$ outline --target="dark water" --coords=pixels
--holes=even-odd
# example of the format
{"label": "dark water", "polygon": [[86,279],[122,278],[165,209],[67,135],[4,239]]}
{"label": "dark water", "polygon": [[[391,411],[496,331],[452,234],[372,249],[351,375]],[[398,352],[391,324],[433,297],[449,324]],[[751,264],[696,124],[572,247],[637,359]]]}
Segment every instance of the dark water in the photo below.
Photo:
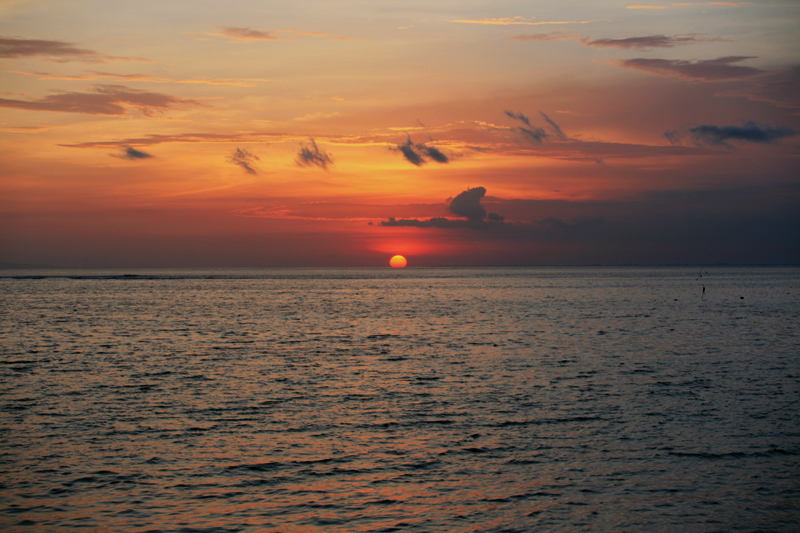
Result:
{"label": "dark water", "polygon": [[42,272],[0,272],[0,528],[4,531],[321,531],[800,531],[800,401],[800,321],[800,270],[784,268],[716,268],[698,269],[479,269]]}

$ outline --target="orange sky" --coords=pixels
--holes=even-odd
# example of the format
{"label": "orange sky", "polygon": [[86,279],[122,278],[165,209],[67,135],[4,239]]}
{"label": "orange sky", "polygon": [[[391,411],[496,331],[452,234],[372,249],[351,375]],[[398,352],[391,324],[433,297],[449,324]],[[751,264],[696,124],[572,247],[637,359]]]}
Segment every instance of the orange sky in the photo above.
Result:
{"label": "orange sky", "polygon": [[394,253],[408,256],[410,266],[453,265],[748,263],[796,263],[800,262],[798,192],[800,133],[800,6],[795,1],[659,3],[645,6],[613,1],[334,2],[10,0],[0,4],[0,260],[5,266],[128,267],[386,266]]}

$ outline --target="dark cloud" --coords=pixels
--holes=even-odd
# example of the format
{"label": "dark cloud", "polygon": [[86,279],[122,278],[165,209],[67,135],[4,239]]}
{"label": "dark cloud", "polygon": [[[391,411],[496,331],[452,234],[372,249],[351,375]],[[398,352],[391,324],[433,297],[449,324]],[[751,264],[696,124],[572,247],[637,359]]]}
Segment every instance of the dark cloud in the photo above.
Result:
{"label": "dark cloud", "polygon": [[470,227],[469,223],[475,221],[455,220],[449,219],[442,217],[434,217],[427,220],[409,219],[397,219],[391,217],[386,221],[381,221],[378,225],[386,227],[409,227],[432,228],[465,228]]}
{"label": "dark cloud", "polygon": [[699,264],[797,264],[800,259],[800,213],[797,209],[800,190],[796,185],[770,184],[756,187],[721,189],[652,191],[618,200],[491,200],[492,205],[503,206],[504,212],[511,211],[516,222],[493,223],[488,220],[452,220],[441,218],[422,220],[390,220],[380,225],[463,230],[450,238],[464,243],[457,257],[447,258],[460,264],[470,264],[488,260],[492,264],[623,264],[654,265]]}
{"label": "dark cloud", "polygon": [[766,102],[781,108],[800,109],[800,65],[794,65],[788,68],[776,71],[767,76],[760,77],[744,87],[718,93],[718,96],[743,97],[753,101]]}
{"label": "dark cloud", "polygon": [[145,152],[136,149],[130,146],[124,146],[121,154],[110,154],[114,157],[131,160],[137,160],[142,159],[153,158],[154,156]]}
{"label": "dark cloud", "polygon": [[146,61],[136,58],[113,57],[91,50],[79,48],[72,43],[62,41],[0,38],[0,58],[11,58],[44,57],[56,61],[80,61],[90,63],[103,63],[115,60],[123,60]]}
{"label": "dark cloud", "polygon": [[548,217],[537,222],[533,222],[531,226],[537,226],[553,228],[564,230],[581,229],[583,228],[597,226],[604,223],[605,219],[602,217],[584,216],[580,216],[568,222],[556,217]]}
{"label": "dark cloud", "polygon": [[449,211],[457,216],[464,217],[470,219],[482,219],[486,217],[487,213],[485,209],[480,203],[481,199],[485,196],[487,190],[483,187],[476,187],[462,192],[450,201],[448,207]]}
{"label": "dark cloud", "polygon": [[549,136],[544,129],[531,125],[530,119],[521,113],[519,112],[506,111],[504,111],[506,115],[513,119],[523,122],[528,127],[519,127],[514,130],[523,135],[527,140],[540,143]]}
{"label": "dark cloud", "polygon": [[311,145],[308,147],[302,145],[295,161],[298,166],[305,167],[310,167],[315,166],[327,170],[328,166],[333,163],[331,156],[326,152],[317,146],[313,138],[310,141]]}
{"label": "dark cloud", "polygon": [[486,189],[481,186],[464,191],[448,201],[447,209],[453,214],[466,219],[450,219],[443,217],[434,217],[427,220],[409,219],[402,219],[398,220],[392,217],[387,221],[381,221],[380,226],[397,226],[431,228],[461,228],[482,229],[502,225],[504,217],[494,213],[488,213],[480,203],[486,193]]}
{"label": "dark cloud", "polygon": [[540,111],[540,113],[548,124],[550,125],[554,132],[557,137],[562,140],[567,140],[567,136],[563,132],[558,124],[548,117],[545,113]]}
{"label": "dark cloud", "polygon": [[690,128],[689,132],[693,141],[699,144],[707,144],[729,146],[725,141],[735,140],[758,143],[771,143],[783,138],[795,136],[798,132],[790,128],[761,125],[753,121],[749,121],[740,126],[728,126],[702,125]]}
{"label": "dark cloud", "polygon": [[405,159],[416,166],[420,166],[426,163],[426,157],[434,160],[439,163],[449,163],[449,158],[437,148],[423,144],[416,144],[412,142],[409,135],[405,143],[397,146],[395,150],[399,151],[404,155]]}
{"label": "dark cloud", "polygon": [[255,175],[257,172],[253,165],[253,161],[261,160],[257,156],[244,149],[238,148],[227,158],[228,162],[238,166],[245,170],[247,173]]}
{"label": "dark cloud", "polygon": [[483,230],[496,229],[503,226],[503,218],[498,215],[490,214],[489,216],[499,217],[499,220],[490,219],[489,221],[478,219],[450,219],[443,217],[433,217],[427,220],[409,219],[396,219],[391,217],[386,221],[381,221],[378,226],[389,227],[412,227],[427,228],[450,229],[460,229]]}
{"label": "dark cloud", "polygon": [[530,126],[530,120],[524,115],[520,112],[516,112],[516,113],[511,111],[505,110],[505,114],[511,118],[516,120],[520,120],[521,121],[527,125]]}
{"label": "dark cloud", "polygon": [[415,145],[411,140],[409,135],[406,143],[397,146],[397,148],[409,162],[417,166],[420,166],[425,163],[425,161],[421,154],[415,151]]}
{"label": "dark cloud", "polygon": [[749,59],[753,59],[753,56],[729,56],[711,60],[701,60],[693,61],[637,58],[628,60],[620,60],[612,63],[622,67],[634,69],[665,76],[673,76],[682,78],[709,81],[722,81],[744,79],[762,75],[767,72],[763,70],[734,64]]}
{"label": "dark cloud", "polygon": [[683,136],[679,131],[675,130],[671,131],[668,131],[663,134],[669,141],[672,145],[676,145],[680,144]]}
{"label": "dark cloud", "polygon": [[69,92],[50,95],[38,100],[30,101],[6,99],[0,99],[0,107],[14,108],[38,111],[64,112],[111,116],[125,116],[128,112],[126,106],[136,109],[146,116],[152,116],[170,109],[178,109],[193,106],[203,106],[199,102],[189,99],[185,99],[163,94],[132,89],[118,85],[97,85],[93,92],[85,93]]}
{"label": "dark cloud", "polygon": [[432,159],[437,162],[442,163],[449,163],[449,158],[437,148],[429,146],[422,144],[417,144],[417,148],[426,156]]}
{"label": "dark cloud", "polygon": [[581,44],[591,47],[610,47],[627,49],[668,48],[678,45],[691,44],[701,42],[720,42],[724,40],[717,38],[704,38],[700,37],[696,34],[688,34],[686,35],[667,36],[665,35],[655,35],[617,39],[603,39],[591,40],[588,38],[580,39]]}

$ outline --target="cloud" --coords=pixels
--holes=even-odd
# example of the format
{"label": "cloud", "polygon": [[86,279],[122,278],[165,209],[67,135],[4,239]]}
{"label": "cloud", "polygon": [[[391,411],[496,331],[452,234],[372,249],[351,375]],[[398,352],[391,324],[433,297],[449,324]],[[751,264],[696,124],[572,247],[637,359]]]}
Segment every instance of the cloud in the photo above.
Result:
{"label": "cloud", "polygon": [[739,89],[734,89],[718,93],[718,96],[743,97],[753,101],[766,102],[781,108],[800,109],[800,65],[794,65],[786,69],[781,70],[759,78],[747,86]]}
{"label": "cloud", "polygon": [[0,58],[11,58],[44,57],[54,61],[64,62],[69,61],[80,61],[90,63],[103,63],[116,60],[129,61],[148,61],[144,59],[108,56],[92,50],[78,48],[72,43],[62,41],[0,38]]}
{"label": "cloud", "polygon": [[510,40],[529,41],[535,41],[544,42],[556,40],[579,39],[581,35],[573,34],[565,34],[557,32],[549,32],[551,33],[537,34],[521,34],[509,37]]}
{"label": "cloud", "polygon": [[397,146],[397,148],[409,162],[417,166],[420,166],[425,163],[424,158],[418,153],[414,149],[415,145],[411,140],[409,135],[406,143]]}
{"label": "cloud", "polygon": [[449,163],[449,158],[445,154],[435,147],[429,146],[422,144],[417,144],[416,147],[426,156],[430,158],[439,163]]}
{"label": "cloud", "polygon": [[487,213],[485,209],[480,203],[481,199],[485,196],[487,190],[483,187],[475,187],[477,188],[468,189],[459,194],[449,202],[448,208],[450,212],[458,216],[470,219],[482,219],[486,217]]}
{"label": "cloud", "polygon": [[592,40],[585,38],[580,39],[581,44],[591,47],[610,47],[626,49],[667,48],[681,45],[705,42],[728,42],[719,38],[706,38],[698,37],[699,34],[686,34],[684,35],[669,36],[663,35],[655,35],[617,39],[611,39],[607,38],[603,39]]}
{"label": "cloud", "polygon": [[576,24],[584,24],[594,22],[594,20],[584,21],[540,21],[536,22],[532,19],[528,19],[518,16],[516,17],[512,17],[485,19],[462,19],[450,21],[456,23],[491,25],[553,25]]}
{"label": "cloud", "polygon": [[114,157],[131,160],[137,160],[142,159],[153,158],[154,156],[145,152],[136,149],[130,146],[124,146],[121,154],[109,154]]}
{"label": "cloud", "polygon": [[672,6],[693,6],[697,5],[702,6],[702,5],[715,6],[733,6],[752,5],[752,2],[704,2],[698,3],[686,2],[684,3],[673,3]]}
{"label": "cloud", "polygon": [[218,85],[222,85],[246,87],[254,87],[255,85],[248,82],[267,82],[272,80],[259,78],[237,78],[215,79],[179,79],[167,78],[142,74],[119,74],[92,70],[86,71],[82,74],[75,75],[71,75],[49,72],[0,69],[4,72],[34,76],[38,76],[40,80],[67,80],[76,81],[95,80],[101,78],[107,78],[119,80],[154,83],[197,84]]}
{"label": "cloud", "polygon": [[553,228],[562,230],[579,229],[587,227],[601,225],[604,221],[604,217],[580,216],[569,222],[563,220],[555,217],[548,217],[539,221],[532,222],[532,226],[537,226]]}
{"label": "cloud", "polygon": [[741,126],[728,126],[702,125],[693,127],[688,130],[694,143],[716,145],[729,147],[726,141],[734,140],[764,144],[776,142],[780,139],[797,135],[797,131],[790,128],[761,125],[753,121],[747,121]]}
{"label": "cloud", "polygon": [[278,30],[271,32],[260,31],[242,27],[219,27],[219,32],[210,35],[226,37],[236,41],[273,41],[284,40],[275,34],[322,38],[330,38],[336,40],[353,40],[356,38],[343,35],[304,31],[290,29],[288,30]]}
{"label": "cloud", "polygon": [[423,144],[414,144],[411,140],[409,135],[405,144],[398,145],[393,149],[401,152],[405,159],[416,166],[420,166],[426,163],[426,157],[430,158],[439,163],[448,163],[450,158],[437,148]]}
{"label": "cloud", "polygon": [[504,111],[506,115],[513,119],[523,122],[528,127],[521,127],[514,129],[530,141],[540,143],[549,136],[544,129],[532,126],[528,117],[519,112],[516,113],[511,111]]}
{"label": "cloud", "polygon": [[302,146],[295,161],[298,166],[303,167],[310,167],[315,166],[327,170],[329,164],[333,163],[331,156],[326,152],[317,146],[313,138],[310,139],[311,147]]}
{"label": "cloud", "polygon": [[271,35],[270,33],[261,31],[253,30],[249,28],[235,27],[219,27],[220,33],[215,35],[227,37],[236,40],[270,40],[274,41],[279,39]]}
{"label": "cloud", "polygon": [[253,161],[261,160],[257,156],[244,149],[238,148],[227,158],[228,162],[238,166],[245,170],[247,173],[255,175],[257,171],[253,166]]}
{"label": "cloud", "polygon": [[669,48],[679,45],[707,42],[729,42],[720,38],[706,38],[698,34],[685,34],[672,36],[660,35],[655,35],[617,39],[606,38],[593,40],[589,37],[582,37],[578,34],[566,34],[559,32],[551,32],[542,34],[522,34],[510,37],[511,40],[528,41],[539,41],[543,42],[557,40],[578,40],[582,45],[590,47],[611,47],[625,49]]}
{"label": "cloud", "polygon": [[711,60],[701,60],[693,61],[637,58],[628,60],[619,60],[611,63],[621,67],[634,69],[665,76],[673,76],[688,79],[711,81],[721,81],[745,79],[766,74],[764,70],[733,64],[749,59],[753,59],[753,56],[729,56]]}
{"label": "cloud", "polygon": [[562,140],[567,140],[567,136],[563,132],[558,124],[548,117],[545,113],[540,111],[540,113],[548,124],[550,125],[553,131],[558,138]]}
{"label": "cloud", "polygon": [[631,6],[626,6],[627,9],[666,9],[666,6],[641,5],[629,5]]}
{"label": "cloud", "polygon": [[30,101],[6,99],[0,99],[0,107],[13,108],[37,111],[66,112],[108,116],[123,116],[128,114],[127,106],[138,110],[145,116],[152,117],[156,112],[161,113],[169,109],[181,109],[192,106],[204,106],[197,101],[175,97],[166,94],[137,90],[118,85],[97,85],[94,92],[86,93],[69,92],[50,95],[38,100]]}
{"label": "cloud", "polygon": [[480,229],[503,224],[504,217],[495,213],[488,213],[480,203],[486,193],[486,188],[480,187],[467,189],[459,194],[454,198],[448,199],[447,208],[450,213],[467,220],[455,220],[442,217],[434,217],[427,220],[409,219],[402,219],[398,220],[392,217],[387,221],[381,221],[380,226],[396,226],[431,228],[465,228]]}
{"label": "cloud", "polygon": [[388,221],[381,221],[378,225],[386,227],[409,227],[432,228],[461,228],[468,227],[468,221],[460,220],[453,220],[442,217],[434,217],[427,220],[409,219],[396,219],[393,217],[389,217]]}

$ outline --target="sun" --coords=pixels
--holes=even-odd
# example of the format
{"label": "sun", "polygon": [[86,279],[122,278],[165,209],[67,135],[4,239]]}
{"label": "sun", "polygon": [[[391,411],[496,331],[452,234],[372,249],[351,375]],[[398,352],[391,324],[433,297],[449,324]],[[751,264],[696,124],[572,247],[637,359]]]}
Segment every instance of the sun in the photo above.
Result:
{"label": "sun", "polygon": [[404,268],[407,264],[407,260],[404,256],[400,255],[396,255],[391,258],[389,263],[391,267],[396,268]]}

